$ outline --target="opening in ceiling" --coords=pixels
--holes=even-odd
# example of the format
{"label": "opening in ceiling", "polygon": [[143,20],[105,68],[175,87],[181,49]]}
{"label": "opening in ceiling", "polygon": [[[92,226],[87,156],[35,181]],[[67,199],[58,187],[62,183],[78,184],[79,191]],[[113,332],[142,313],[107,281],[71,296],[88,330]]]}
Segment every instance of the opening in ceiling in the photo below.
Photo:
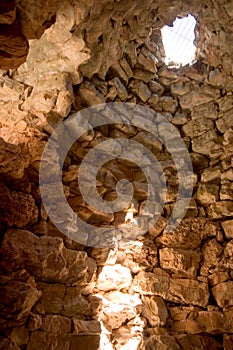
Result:
{"label": "opening in ceiling", "polygon": [[166,57],[165,58],[165,63],[169,65],[169,64],[176,65],[176,66],[189,64],[193,62],[195,58],[195,54],[196,48],[194,45],[195,35],[194,30],[196,23],[196,19],[191,15],[189,15],[180,19],[178,18],[173,22],[173,27],[165,26],[161,29],[162,34],[162,38]]}

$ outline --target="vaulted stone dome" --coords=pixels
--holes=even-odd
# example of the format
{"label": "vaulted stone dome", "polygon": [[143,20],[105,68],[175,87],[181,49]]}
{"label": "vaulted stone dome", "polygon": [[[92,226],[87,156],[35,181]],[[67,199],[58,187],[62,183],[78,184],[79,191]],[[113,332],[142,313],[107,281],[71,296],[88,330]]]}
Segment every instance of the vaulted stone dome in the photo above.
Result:
{"label": "vaulted stone dome", "polygon": [[[233,136],[233,63],[233,4],[231,0],[178,1],[136,0],[80,0],[48,1],[2,0],[0,7],[0,228],[1,235],[0,320],[1,327],[0,350],[74,350],[225,349],[233,349],[233,188],[232,184]],[[161,29],[188,14],[193,15],[197,22],[195,29],[196,57],[191,64],[177,66],[166,64]]]}

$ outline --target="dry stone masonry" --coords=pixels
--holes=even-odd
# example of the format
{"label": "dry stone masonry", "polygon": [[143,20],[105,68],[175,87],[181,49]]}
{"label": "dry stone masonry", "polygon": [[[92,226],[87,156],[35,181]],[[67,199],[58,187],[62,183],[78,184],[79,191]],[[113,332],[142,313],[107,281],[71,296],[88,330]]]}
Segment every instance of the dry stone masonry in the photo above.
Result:
{"label": "dry stone masonry", "polygon": [[[231,0],[187,1],[120,1],[102,0],[46,1],[43,5],[33,0],[4,1],[0,6],[0,203],[1,260],[0,295],[0,350],[140,350],[233,349],[233,78],[233,30],[233,4]],[[115,243],[109,248],[94,248],[89,244],[101,239],[90,232],[83,245],[62,234],[53,224],[42,203],[39,185],[40,159],[49,137],[57,125],[75,112],[106,102],[127,102],[148,107],[156,113],[158,140],[141,128],[118,123],[94,128],[82,135],[71,147],[63,165],[63,187],[68,203],[81,219],[94,226],[128,227],[129,237],[134,233],[132,223],[140,213],[156,215],[161,209],[153,203],[149,213],[145,212],[145,202],[148,196],[148,186],[142,170],[135,163],[121,159],[109,161],[100,169],[96,181],[98,193],[108,202],[116,199],[116,183],[125,177],[132,183],[134,190],[134,204],[117,213],[105,213],[87,204],[83,198],[78,185],[78,176],[81,163],[87,153],[98,144],[109,139],[123,138],[140,143],[153,153],[162,166],[162,172],[155,173],[154,184],[159,184],[163,175],[167,185],[167,192],[160,220],[144,234],[126,244]],[[196,17],[196,62],[177,69],[164,65],[164,52],[160,30],[165,25],[171,25],[177,16],[183,17],[189,13]],[[193,194],[185,217],[173,232],[169,233],[166,228],[177,198],[179,184],[177,170],[171,155],[162,142],[168,137],[172,146],[177,142],[176,135],[170,135],[160,116],[164,117],[177,129],[189,152],[193,167],[193,175],[186,185],[193,183]],[[49,159],[46,182],[52,182],[54,175],[54,159]],[[146,163],[149,159],[141,152],[140,158]],[[157,196],[164,196],[158,185]],[[175,213],[178,219],[183,207]],[[87,172],[86,185],[90,182]],[[50,198],[55,208],[57,203]]]}

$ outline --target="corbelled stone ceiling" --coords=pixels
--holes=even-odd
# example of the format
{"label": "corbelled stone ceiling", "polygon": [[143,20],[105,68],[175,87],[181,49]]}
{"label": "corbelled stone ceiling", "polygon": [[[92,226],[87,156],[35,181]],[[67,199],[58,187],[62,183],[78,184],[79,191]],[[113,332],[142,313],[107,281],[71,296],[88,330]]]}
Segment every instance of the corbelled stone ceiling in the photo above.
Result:
{"label": "corbelled stone ceiling", "polygon": [[[140,350],[233,349],[233,90],[233,0],[158,1],[154,0],[66,0],[62,1],[2,0],[0,6],[0,230],[1,234],[0,321],[0,350]],[[164,62],[165,56],[160,29],[189,14],[193,15],[197,22],[195,32],[196,58],[192,64],[177,68],[167,66]],[[130,181],[134,192],[132,202],[119,211],[104,211],[98,206],[90,205],[84,196],[78,181],[86,155],[90,154],[90,163],[85,163],[83,183],[86,191],[91,197],[93,165],[98,164],[97,144],[104,154],[115,154],[117,144],[108,142],[113,139],[125,140],[127,157],[112,157],[98,170],[95,187],[101,198],[110,203],[117,199],[117,185],[125,178]],[[67,227],[69,217],[56,194],[60,188],[73,213],[93,228],[88,232],[78,228],[78,240],[58,227]],[[63,124],[71,130],[51,139],[55,151],[41,161],[43,152],[57,127]],[[149,163],[149,154],[153,154],[160,166],[149,181],[144,172]],[[74,136],[77,130],[85,131],[73,141],[62,163],[62,158],[69,132]],[[186,153],[192,164],[192,173],[180,178]],[[150,223],[159,214],[159,219],[138,235],[141,214]],[[97,235],[105,227],[110,230],[119,229],[115,237]],[[140,124],[134,114],[138,109],[133,109],[132,118],[124,122],[132,111],[127,106],[141,107]],[[61,167],[62,185],[57,184],[56,168]],[[171,233],[168,228],[171,216],[177,223]],[[180,198],[179,188],[185,189],[190,198]],[[156,189],[155,200],[148,200],[151,187]],[[101,125],[95,122],[97,110],[103,121]],[[58,213],[59,225],[54,224],[53,212]],[[107,123],[109,116],[108,104],[112,109],[111,123]],[[161,185],[165,180],[167,190],[165,197]],[[49,197],[50,208],[46,207],[46,196]],[[136,142],[144,147],[135,150]],[[75,112],[78,119],[69,119]],[[125,106],[126,111],[117,106]]]}

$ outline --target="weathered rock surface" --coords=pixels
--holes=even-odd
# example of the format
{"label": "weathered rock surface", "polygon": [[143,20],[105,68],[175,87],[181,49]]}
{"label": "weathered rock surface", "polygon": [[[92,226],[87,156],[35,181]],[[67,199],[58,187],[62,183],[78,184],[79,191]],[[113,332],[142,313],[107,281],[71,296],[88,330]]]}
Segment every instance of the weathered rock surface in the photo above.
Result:
{"label": "weathered rock surface", "polygon": [[168,248],[164,248],[159,250],[159,255],[160,265],[162,269],[168,270],[175,273],[176,275],[182,277],[180,276],[191,278],[196,276],[198,267],[199,267],[200,258],[200,254],[196,252],[192,251],[185,251],[177,249]]}
{"label": "weathered rock surface", "polygon": [[[219,334],[224,333],[231,332],[232,322],[232,311],[227,311],[223,313],[219,311],[198,311],[194,310],[187,313],[183,320],[182,312],[180,320],[174,320],[172,327],[175,332],[196,334],[201,333],[206,333]],[[179,313],[175,316],[178,317]]]}
{"label": "weathered rock surface", "polygon": [[[51,74],[36,82],[30,95],[23,104],[22,109],[26,111],[29,111],[40,117],[42,113],[48,114],[53,112],[62,118],[67,117],[71,109],[71,105],[73,101],[73,96],[72,81],[70,75],[67,73],[55,73]],[[55,121],[53,125],[48,116],[48,121],[52,126],[56,126]],[[57,118],[57,122],[60,120]]]}
{"label": "weathered rock surface", "polygon": [[124,288],[128,288],[131,284],[132,279],[130,269],[122,266],[123,265],[117,264],[113,266],[104,266],[98,277],[97,284],[97,288],[106,292],[112,290],[116,289],[120,290]]}
{"label": "weathered rock surface", "polygon": [[0,163],[1,161],[0,169],[0,173],[3,174],[11,176],[13,178],[18,179],[23,177],[25,168],[27,168],[29,164],[29,157],[24,153],[26,153],[24,149],[23,151],[23,147],[21,147],[16,145],[5,142],[1,137],[0,140]]}
{"label": "weathered rock surface", "polygon": [[29,47],[28,42],[21,30],[19,21],[15,20],[13,23],[9,24],[8,23],[0,24],[0,37],[1,53],[0,57],[1,61],[0,65],[0,69],[16,68],[25,62],[26,58],[28,54]]}
{"label": "weathered rock surface", "polygon": [[14,276],[2,276],[0,289],[1,303],[0,311],[1,317],[1,328],[3,329],[21,325],[25,323],[27,317],[32,308],[40,297],[41,293],[37,288],[34,278],[29,276],[25,270],[18,276],[18,280],[11,279]]}
{"label": "weathered rock surface", "polygon": [[151,327],[160,326],[164,326],[166,323],[168,316],[168,312],[164,302],[162,298],[158,296],[146,297],[148,296],[143,296],[142,301],[143,305],[142,310],[142,315],[147,319]]}
{"label": "weathered rock surface", "polygon": [[227,239],[232,239],[233,237],[233,222],[232,220],[228,220],[221,223],[221,224],[224,232]]}
{"label": "weathered rock surface", "polygon": [[31,334],[27,348],[30,350],[34,350],[38,349],[38,344],[46,350],[52,350],[50,349],[56,350],[54,349],[61,350],[69,350],[70,348],[70,336],[65,334],[55,334],[47,332],[41,331],[36,331]]}
{"label": "weathered rock surface", "polygon": [[[28,224],[33,224],[37,222],[38,218],[38,210],[36,206],[33,198],[30,194],[26,194],[21,192],[11,191],[5,186],[0,182],[0,209],[1,217],[0,219],[2,223],[5,223],[10,226],[22,227]],[[20,212],[19,210],[20,207]]]}
{"label": "weathered rock surface", "polygon": [[175,350],[179,350],[180,348],[180,346],[178,345],[173,337],[166,335],[154,335],[149,338],[149,339],[145,341],[145,349],[148,350],[152,349],[153,347],[159,349],[170,350],[168,349]]}
{"label": "weathered rock surface", "polygon": [[13,271],[24,267],[28,272],[32,272],[35,276],[43,281],[52,282],[56,283],[57,282],[75,284],[80,278],[82,279],[87,270],[87,254],[84,252],[77,252],[65,248],[62,239],[57,237],[55,238],[47,236],[43,236],[39,238],[32,233],[28,231],[13,229],[9,229],[5,234],[2,244],[1,251],[3,258],[1,264],[2,268],[7,271]]}
{"label": "weathered rock surface", "polygon": [[233,305],[232,295],[233,291],[233,282],[231,281],[227,281],[229,282],[224,282],[220,283],[212,288],[212,292],[217,302],[218,306],[222,308],[225,307],[229,307]]}
{"label": "weathered rock surface", "polygon": [[[232,176],[233,135],[232,130],[232,56],[232,4],[224,0],[191,3],[148,0],[146,5],[142,2],[131,0],[127,2],[95,1],[48,1],[44,4],[33,1],[19,0],[15,3],[2,1],[0,5],[0,21],[1,63],[0,80],[0,166],[1,266],[2,270],[0,320],[3,329],[0,348],[5,350],[58,349],[81,350],[102,348],[106,350],[167,349],[232,349],[232,279],[233,275],[232,204],[233,195]],[[102,198],[111,201],[117,198],[116,185],[119,180],[127,178],[132,182],[134,189],[133,205],[117,213],[105,213],[86,204],[78,187],[78,177],[80,164],[87,153],[100,142],[113,138],[122,138],[136,141],[152,152],[162,168],[152,179],[159,198],[163,197],[159,179],[163,171],[167,184],[167,194],[160,220],[144,235],[124,246],[114,242],[112,249],[89,248],[67,238],[53,226],[41,202],[38,183],[41,156],[49,136],[57,125],[74,112],[93,105],[112,101],[137,103],[151,108],[156,113],[157,138],[143,129],[148,113],[138,129],[127,124],[105,125],[84,134],[75,142],[62,165],[65,196],[73,210],[92,226],[126,226],[125,221],[137,222],[137,215],[143,213],[148,194],[146,177],[136,164],[119,159],[101,168],[97,177],[97,189]],[[182,17],[188,13],[194,14],[198,23],[195,30],[198,60],[192,65],[174,69],[163,63],[165,55],[160,32],[164,24],[171,25],[177,16]],[[179,218],[182,208],[172,213],[179,185],[179,177],[166,145],[174,147],[180,138],[181,134],[192,160],[194,174],[190,178],[194,186],[193,197],[184,219],[172,233],[165,231],[169,217]],[[44,182],[53,182],[55,157],[49,160]],[[136,163],[149,161],[143,152],[139,152]],[[164,123],[160,114],[176,127],[178,134],[172,133],[169,123]],[[94,229],[86,243],[99,241]],[[157,204],[149,203],[155,214],[161,209]],[[30,46],[26,62],[15,70],[26,58],[29,38]],[[136,226],[128,225],[129,237]],[[86,171],[86,187],[91,185]],[[56,199],[52,196],[51,200],[56,209]],[[182,168],[182,154],[178,154]],[[58,184],[53,183],[54,194]],[[134,149],[129,147],[129,157]],[[90,126],[88,119],[83,126]]]}
{"label": "weathered rock surface", "polygon": [[163,270],[157,269],[155,273],[145,272],[141,272],[134,278],[132,286],[133,290],[140,293],[144,295],[157,295],[162,297],[166,300],[171,301],[202,306],[207,306],[209,297],[208,287],[207,283],[201,282],[194,280],[184,279],[180,279],[176,278],[172,279]]}

